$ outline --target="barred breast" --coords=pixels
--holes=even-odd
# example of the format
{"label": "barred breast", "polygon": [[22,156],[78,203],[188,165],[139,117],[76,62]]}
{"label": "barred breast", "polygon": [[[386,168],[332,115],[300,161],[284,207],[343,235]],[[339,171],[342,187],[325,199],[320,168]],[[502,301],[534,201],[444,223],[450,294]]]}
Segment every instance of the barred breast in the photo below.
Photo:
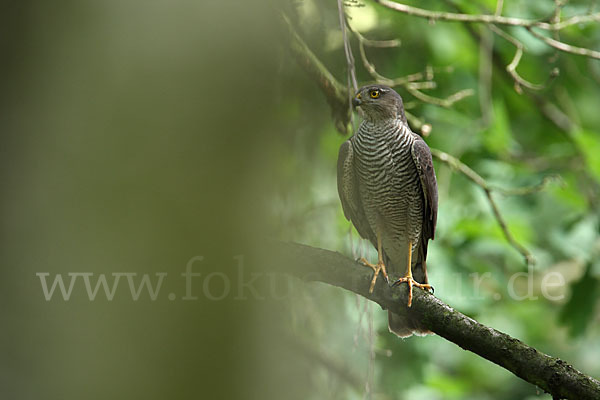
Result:
{"label": "barred breast", "polygon": [[[414,135],[400,119],[383,123],[375,123],[363,121],[353,141],[353,146],[355,161],[354,165],[359,187],[359,192],[367,219],[374,232],[380,232],[384,252],[394,261],[394,265],[406,265],[409,241],[413,242],[413,252],[417,245],[422,229],[424,207],[422,190],[419,175],[411,154],[411,148],[415,139]],[[397,276],[405,271],[387,271]]]}

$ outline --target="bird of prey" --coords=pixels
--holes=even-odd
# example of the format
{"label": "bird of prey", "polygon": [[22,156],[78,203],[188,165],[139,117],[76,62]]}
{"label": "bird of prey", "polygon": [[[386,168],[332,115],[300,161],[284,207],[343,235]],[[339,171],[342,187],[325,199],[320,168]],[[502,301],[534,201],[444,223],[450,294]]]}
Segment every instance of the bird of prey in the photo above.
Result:
{"label": "bird of prey", "polygon": [[[434,238],[438,206],[437,184],[430,150],[424,140],[410,130],[405,116],[402,99],[399,94],[389,87],[381,85],[369,85],[361,88],[352,100],[353,106],[362,110],[363,120],[357,132],[340,146],[337,168],[338,191],[345,217],[353,223],[360,236],[370,241],[378,252],[378,261],[375,265],[362,258],[362,263],[375,271],[368,291],[372,292],[379,273],[389,282],[390,277],[395,285],[406,282],[409,287],[408,308],[412,303],[412,286],[428,290],[433,289],[428,283],[426,264],[428,240]],[[428,333],[417,321],[388,312],[389,330],[401,337]]]}

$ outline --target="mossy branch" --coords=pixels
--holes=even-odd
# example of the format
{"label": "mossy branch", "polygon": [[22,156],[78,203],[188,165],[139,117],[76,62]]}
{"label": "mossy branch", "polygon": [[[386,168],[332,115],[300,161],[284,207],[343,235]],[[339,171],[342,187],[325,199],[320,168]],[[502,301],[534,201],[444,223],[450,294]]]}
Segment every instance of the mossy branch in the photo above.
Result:
{"label": "mossy branch", "polygon": [[336,252],[293,243],[275,243],[270,247],[275,250],[270,262],[278,271],[285,267],[285,272],[307,281],[317,281],[340,287],[360,295],[399,315],[409,315],[422,321],[424,326],[433,332],[465,349],[485,358],[549,393],[556,399],[564,399],[591,400],[600,398],[600,382],[580,372],[564,361],[547,355],[506,334],[479,323],[452,308],[434,296],[417,288],[413,289],[412,308],[407,308],[407,289],[405,284],[393,289],[381,279],[377,280],[373,294],[367,293],[373,273],[360,264]]}

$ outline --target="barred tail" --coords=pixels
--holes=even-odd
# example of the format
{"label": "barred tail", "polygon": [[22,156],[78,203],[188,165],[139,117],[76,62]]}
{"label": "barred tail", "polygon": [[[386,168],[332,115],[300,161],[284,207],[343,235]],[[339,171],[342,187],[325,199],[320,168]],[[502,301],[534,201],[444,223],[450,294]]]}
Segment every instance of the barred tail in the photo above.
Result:
{"label": "barred tail", "polygon": [[403,316],[398,315],[388,311],[388,325],[390,332],[391,332],[402,338],[409,337],[413,335],[424,336],[432,333],[432,332],[420,326],[419,322],[409,317]]}

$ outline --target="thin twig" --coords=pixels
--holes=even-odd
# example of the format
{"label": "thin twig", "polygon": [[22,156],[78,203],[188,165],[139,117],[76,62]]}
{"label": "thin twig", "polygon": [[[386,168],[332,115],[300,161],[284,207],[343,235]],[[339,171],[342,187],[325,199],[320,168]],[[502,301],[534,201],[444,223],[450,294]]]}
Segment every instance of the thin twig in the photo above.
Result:
{"label": "thin twig", "polygon": [[506,188],[493,185],[489,185],[490,190],[500,193],[506,196],[520,196],[527,195],[543,191],[551,184],[556,183],[560,186],[564,186],[564,182],[560,175],[553,174],[544,177],[540,183],[534,185],[517,188]]}
{"label": "thin twig", "polygon": [[425,81],[423,82],[412,82],[407,84],[406,87],[412,89],[418,90],[429,89],[433,89],[437,88],[437,83],[434,81]]}
{"label": "thin twig", "polygon": [[[547,86],[547,82],[542,84],[535,84],[526,80],[520,76],[516,69],[519,64],[523,54],[524,45],[518,40],[492,24],[488,26],[492,31],[503,38],[508,41],[516,47],[515,54],[510,64],[506,65],[506,71],[511,75],[515,82],[515,88],[519,94],[521,92],[520,85],[532,90],[542,90]],[[551,78],[559,75],[556,69],[551,72]]]}
{"label": "thin twig", "polygon": [[375,40],[366,38],[357,31],[351,31],[359,37],[362,42],[365,46],[379,48],[392,48],[401,46],[401,41],[399,39],[381,40]]}
{"label": "thin twig", "polygon": [[348,91],[346,87],[336,79],[333,75],[312,51],[296,31],[288,17],[282,12],[282,20],[289,44],[289,48],[298,63],[305,71],[312,80],[316,82],[325,96],[327,101],[330,105],[336,129],[340,132],[346,134],[351,130],[351,125],[352,113],[349,104]]}
{"label": "thin twig", "polygon": [[[494,115],[492,101],[492,62],[494,39],[493,33],[488,31],[483,31],[479,46],[479,68],[478,72],[479,76],[479,80],[478,84],[479,90],[479,100],[481,115],[481,129],[484,129],[488,127],[492,121]],[[497,3],[501,5],[501,0]]]}
{"label": "thin twig", "polygon": [[[592,208],[597,207],[600,190],[600,186],[597,181],[589,172],[588,163],[579,144],[574,138],[573,133],[577,131],[579,124],[570,117],[545,96],[540,95],[533,91],[524,92],[535,104],[541,112],[543,116],[555,125],[565,136],[575,151],[576,154],[572,161],[576,162],[575,167],[579,172],[578,178],[582,180],[581,185],[584,189],[584,193],[588,202],[588,206]],[[492,59],[495,66],[501,70],[505,70],[505,66],[501,60],[501,54],[497,49],[493,49],[493,55]],[[475,42],[480,42],[483,38],[474,30],[472,25],[465,24],[465,28]],[[506,78],[512,79],[511,75],[501,75]],[[587,58],[590,62],[595,59]],[[458,9],[459,13],[462,10]]]}
{"label": "thin twig", "polygon": [[[594,14],[582,15],[578,15],[567,19],[561,22],[557,22],[550,25],[549,30],[561,30],[567,27],[577,24],[582,24],[592,22],[596,22],[600,21],[600,13],[596,13]],[[537,26],[541,28],[543,26]]]}
{"label": "thin twig", "polygon": [[376,3],[380,4],[385,7],[410,15],[416,16],[432,20],[461,22],[480,23],[528,27],[536,27],[547,30],[560,30],[574,24],[584,23],[596,21],[600,21],[600,13],[576,16],[558,23],[550,23],[539,20],[517,18],[511,17],[504,17],[500,15],[478,14],[468,14],[434,11],[419,8],[403,4],[388,0],[372,0]]}
{"label": "thin twig", "polygon": [[419,133],[424,137],[428,137],[431,133],[432,129],[432,125],[423,121],[405,109],[405,115],[408,121],[410,126],[413,131]]}
{"label": "thin twig", "polygon": [[503,6],[504,1],[502,0],[497,0],[495,14],[493,15],[497,16],[501,16],[502,12]]}
{"label": "thin twig", "polygon": [[351,47],[347,36],[346,29],[347,27],[346,22],[346,18],[343,4],[341,0],[337,0],[338,7],[339,21],[343,39],[348,71],[349,77],[351,81],[354,91],[349,90],[350,96],[358,90],[358,85],[356,77],[355,69],[354,60]]}
{"label": "thin twig", "polygon": [[364,37],[356,32],[353,32],[358,39],[359,45],[359,50],[361,58],[363,65],[372,77],[380,83],[390,86],[394,86],[394,81],[385,77],[378,73],[374,65],[368,59],[366,55]]}
{"label": "thin twig", "polygon": [[355,67],[355,62],[351,47],[348,38],[346,28],[347,30],[346,16],[342,0],[337,0],[340,27],[343,39],[345,56],[346,56],[347,72],[347,80],[348,112],[350,116],[350,125],[354,130],[354,114],[352,111],[352,104],[351,100],[353,95],[357,92],[358,88]]}
{"label": "thin twig", "polygon": [[600,52],[585,48],[573,46],[548,37],[542,35],[532,29],[529,27],[526,29],[535,37],[541,40],[550,46],[559,50],[565,52],[577,55],[580,55],[596,59],[600,59]]}
{"label": "thin twig", "polygon": [[424,79],[424,75],[421,73],[414,74],[404,77],[396,79],[390,79],[378,73],[374,65],[368,59],[366,53],[365,46],[376,47],[396,47],[400,45],[400,41],[396,39],[385,41],[376,41],[365,38],[364,36],[357,31],[352,29],[350,24],[347,24],[349,30],[355,35],[358,40],[360,56],[364,67],[377,82],[392,87],[415,81]]}
{"label": "thin twig", "polygon": [[[535,264],[535,259],[531,252],[517,241],[513,236],[492,195],[492,191],[498,191],[504,194],[529,194],[543,189],[550,181],[543,182],[537,186],[515,189],[502,189],[489,185],[486,180],[465,164],[456,158],[446,153],[436,149],[431,149],[432,155],[436,158],[448,165],[453,169],[461,173],[477,185],[481,187],[485,194],[494,215],[508,243],[523,256],[527,265],[531,265]],[[545,178],[549,180],[554,178]]]}
{"label": "thin twig", "polygon": [[551,20],[552,24],[556,24],[560,23],[561,18],[560,17],[562,10],[563,7],[566,3],[566,1],[560,0],[554,0],[555,4],[555,8]]}
{"label": "thin twig", "polygon": [[434,97],[427,95],[422,92],[416,87],[411,84],[405,86],[408,92],[415,97],[422,101],[432,104],[447,108],[452,106],[455,103],[461,100],[474,94],[474,89],[464,89],[444,99]]}
{"label": "thin twig", "polygon": [[[365,68],[377,83],[386,85],[392,87],[403,86],[414,96],[422,101],[432,104],[444,107],[450,107],[456,102],[473,94],[472,88],[460,91],[452,95],[445,99],[441,99],[424,94],[419,90],[426,89],[432,89],[438,86],[433,80],[433,68],[427,68],[425,72],[421,72],[398,78],[392,79],[386,77],[377,72],[375,65],[367,58],[365,47],[368,41],[358,31],[352,31],[357,38],[359,43],[359,50],[362,62]],[[418,81],[425,80],[421,82]]]}
{"label": "thin twig", "polygon": [[372,399],[373,390],[372,390],[374,374],[375,366],[375,342],[376,344],[375,336],[376,334],[374,328],[373,310],[371,306],[371,302],[367,302],[366,306],[368,315],[368,334],[369,356],[369,364],[367,372],[367,378],[365,382],[365,386],[364,395],[363,399],[368,400]]}
{"label": "thin twig", "polygon": [[500,15],[480,14],[469,14],[434,11],[419,8],[388,0],[372,0],[383,6],[405,14],[429,19],[431,21],[448,21],[492,24],[501,25],[518,26],[526,28],[533,36],[549,45],[561,51],[593,58],[600,59],[600,52],[567,44],[555,39],[546,37],[532,30],[532,28],[539,28],[549,31],[556,32],[569,26],[576,24],[600,21],[600,13],[575,16],[563,21],[559,21],[555,14],[551,17],[552,22],[545,22],[541,20],[536,20],[508,17],[504,17]]}

